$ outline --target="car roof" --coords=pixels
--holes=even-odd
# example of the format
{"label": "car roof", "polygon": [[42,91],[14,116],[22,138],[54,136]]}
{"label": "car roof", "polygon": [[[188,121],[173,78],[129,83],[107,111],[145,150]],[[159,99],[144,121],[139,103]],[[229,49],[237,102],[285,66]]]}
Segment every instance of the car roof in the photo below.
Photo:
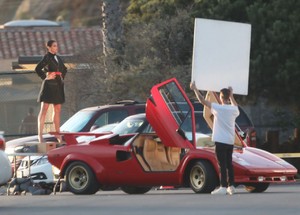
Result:
{"label": "car roof", "polygon": [[110,109],[122,107],[129,106],[127,107],[132,106],[132,107],[136,106],[140,107],[145,106],[145,103],[141,103],[133,101],[131,102],[118,102],[115,104],[109,104],[98,106],[94,106],[81,109],[80,111],[94,111],[101,110],[109,108]]}

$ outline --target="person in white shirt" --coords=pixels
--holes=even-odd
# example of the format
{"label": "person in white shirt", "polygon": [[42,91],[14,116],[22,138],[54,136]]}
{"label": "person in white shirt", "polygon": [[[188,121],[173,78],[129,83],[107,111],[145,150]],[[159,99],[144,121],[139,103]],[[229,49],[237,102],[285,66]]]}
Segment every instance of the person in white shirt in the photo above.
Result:
{"label": "person in white shirt", "polygon": [[221,104],[213,103],[206,100],[196,87],[194,82],[190,83],[190,88],[195,92],[196,96],[201,103],[211,109],[211,112],[214,116],[214,120],[212,132],[212,139],[215,143],[215,147],[216,157],[219,165],[220,173],[220,187],[213,191],[212,194],[228,194],[232,195],[235,191],[234,186],[234,174],[232,162],[232,158],[233,148],[235,137],[235,121],[239,114],[239,111],[237,103],[233,96],[233,92],[232,87],[226,88],[221,89],[220,94],[220,98]]}

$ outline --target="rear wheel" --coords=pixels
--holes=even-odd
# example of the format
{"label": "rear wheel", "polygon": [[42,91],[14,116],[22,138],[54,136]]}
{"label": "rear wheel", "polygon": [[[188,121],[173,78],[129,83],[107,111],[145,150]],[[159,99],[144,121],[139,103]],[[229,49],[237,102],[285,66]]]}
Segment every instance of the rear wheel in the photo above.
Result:
{"label": "rear wheel", "polygon": [[217,176],[215,171],[211,164],[207,161],[197,161],[192,167],[189,174],[189,180],[191,189],[196,193],[209,193],[214,190],[217,184]]}
{"label": "rear wheel", "polygon": [[127,186],[123,186],[122,188],[121,186],[121,190],[126,193],[129,194],[142,194],[146,193],[151,190],[152,187],[139,187]]}
{"label": "rear wheel", "polygon": [[99,189],[99,185],[93,172],[90,167],[86,164],[82,162],[77,161],[72,163],[67,167],[65,177],[66,185],[69,191],[70,191],[75,194],[95,194]]}
{"label": "rear wheel", "polygon": [[260,193],[265,191],[269,187],[269,183],[248,183],[250,184],[245,184],[245,190],[251,193]]}

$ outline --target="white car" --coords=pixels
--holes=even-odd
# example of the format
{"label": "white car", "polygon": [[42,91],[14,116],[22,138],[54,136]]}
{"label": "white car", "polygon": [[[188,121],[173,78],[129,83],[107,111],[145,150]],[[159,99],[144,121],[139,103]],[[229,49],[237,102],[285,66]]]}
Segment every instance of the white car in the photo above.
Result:
{"label": "white car", "polygon": [[[24,178],[29,176],[30,175],[33,181],[36,183],[40,182],[53,183],[54,179],[52,171],[52,166],[49,162],[47,158],[47,156],[25,156],[27,157],[23,158],[18,169],[17,170],[16,174],[17,178]],[[30,167],[30,168],[27,167],[31,166]],[[30,170],[30,174],[29,173]]]}
{"label": "white car", "polygon": [[[49,163],[46,155],[42,156],[27,156],[23,158],[17,170],[16,175],[17,178],[24,178],[29,176],[29,174],[34,182],[35,183],[43,182],[48,183],[55,183],[55,179],[52,165]],[[96,133],[107,132],[114,128],[117,124],[118,123],[113,123],[115,124],[109,124],[101,127],[92,131]],[[85,140],[91,138],[96,138],[93,136],[80,136],[82,137],[78,137],[78,141]],[[30,170],[30,175],[29,173]]]}
{"label": "white car", "polygon": [[5,140],[1,131],[0,133],[0,185],[6,184],[11,178],[12,176],[12,167],[10,162],[5,152],[4,153],[5,147]]}

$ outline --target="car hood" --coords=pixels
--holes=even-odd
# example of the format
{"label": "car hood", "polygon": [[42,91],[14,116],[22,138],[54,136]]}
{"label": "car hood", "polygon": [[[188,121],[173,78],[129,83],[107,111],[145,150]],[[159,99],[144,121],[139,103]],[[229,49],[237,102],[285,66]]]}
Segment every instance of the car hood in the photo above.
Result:
{"label": "car hood", "polygon": [[[267,173],[271,174],[275,173],[280,174],[284,174],[288,173],[293,175],[297,174],[297,170],[295,167],[284,160],[266,151],[260,149],[249,147],[242,148],[235,148],[232,155],[233,159],[233,164],[238,165],[245,169],[250,174],[257,174],[255,175],[261,174],[263,175]],[[197,150],[204,151],[208,152],[212,154],[216,154],[215,153],[214,147],[198,147]]]}
{"label": "car hood", "polygon": [[[152,87],[151,92],[151,96],[147,99],[146,108],[146,118],[162,141],[163,141],[166,146],[170,146],[184,148],[195,148],[195,125],[194,110],[192,105],[190,101],[176,79],[173,78]],[[192,135],[187,136],[186,133],[190,131]]]}
{"label": "car hood", "polygon": [[268,170],[272,169],[273,172],[280,171],[284,169],[286,170],[288,169],[296,173],[297,169],[293,166],[287,162],[280,158],[266,151],[260,149],[249,147],[244,147],[244,148],[237,150],[234,151],[233,156],[233,160],[234,162],[239,164],[242,166],[246,166],[249,171],[258,173],[263,170],[268,169]]}

